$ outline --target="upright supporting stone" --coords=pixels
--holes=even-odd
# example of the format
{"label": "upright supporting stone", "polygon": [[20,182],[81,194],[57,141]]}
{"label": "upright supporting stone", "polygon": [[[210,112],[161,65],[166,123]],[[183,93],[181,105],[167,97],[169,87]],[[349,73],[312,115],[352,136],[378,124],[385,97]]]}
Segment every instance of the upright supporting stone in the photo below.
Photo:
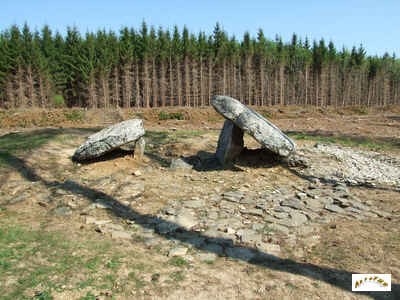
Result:
{"label": "upright supporting stone", "polygon": [[137,160],[142,160],[143,156],[144,156],[145,146],[145,141],[144,137],[140,137],[136,142],[134,150],[134,159]]}
{"label": "upright supporting stone", "polygon": [[225,120],[224,124],[219,136],[218,145],[216,153],[216,156],[219,162],[223,165],[233,161],[240,154],[243,149],[244,144],[243,137],[243,130],[236,126],[233,122],[229,120]]}

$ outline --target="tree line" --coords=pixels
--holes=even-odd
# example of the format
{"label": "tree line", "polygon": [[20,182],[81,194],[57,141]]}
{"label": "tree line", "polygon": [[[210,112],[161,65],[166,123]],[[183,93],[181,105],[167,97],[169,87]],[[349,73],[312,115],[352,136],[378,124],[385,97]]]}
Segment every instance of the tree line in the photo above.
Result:
{"label": "tree line", "polygon": [[102,30],[81,34],[77,28],[69,27],[64,35],[45,26],[40,30],[32,31],[27,24],[21,27],[14,25],[0,33],[0,108],[74,106],[92,108],[182,106],[208,106],[212,95],[219,94],[230,95],[249,105],[285,105],[344,106],[355,105],[382,106],[400,103],[400,60],[393,55],[367,56],[363,46],[338,49],[332,42],[303,40],[294,33],[290,41],[284,43],[279,35],[269,40],[260,28],[255,38],[246,32],[240,40],[226,33],[217,22],[211,35],[201,32],[197,34],[191,33],[185,26],[181,31],[176,26],[171,30],[149,26],[144,21],[138,29],[125,27],[118,32]]}

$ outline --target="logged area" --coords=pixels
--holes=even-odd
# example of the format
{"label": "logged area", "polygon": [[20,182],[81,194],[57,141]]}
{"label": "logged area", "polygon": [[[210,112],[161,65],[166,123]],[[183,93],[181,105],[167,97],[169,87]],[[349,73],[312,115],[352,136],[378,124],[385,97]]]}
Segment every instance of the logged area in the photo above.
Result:
{"label": "logged area", "polygon": [[[254,108],[271,120],[297,143],[297,152],[302,158],[302,165],[290,165],[275,159],[259,149],[260,145],[250,136],[244,136],[245,148],[232,166],[223,168],[216,163],[214,155],[224,119],[211,109],[98,110],[66,109],[62,110],[0,111],[0,293],[3,299],[245,299],[313,298],[332,299],[400,299],[400,111],[396,108],[381,110],[350,108],[340,110],[290,107]],[[144,156],[139,161],[129,152],[114,152],[89,163],[77,163],[70,160],[76,149],[90,135],[109,125],[131,118],[142,118],[146,130]],[[392,273],[392,293],[381,293],[355,294],[351,292],[351,273]]]}

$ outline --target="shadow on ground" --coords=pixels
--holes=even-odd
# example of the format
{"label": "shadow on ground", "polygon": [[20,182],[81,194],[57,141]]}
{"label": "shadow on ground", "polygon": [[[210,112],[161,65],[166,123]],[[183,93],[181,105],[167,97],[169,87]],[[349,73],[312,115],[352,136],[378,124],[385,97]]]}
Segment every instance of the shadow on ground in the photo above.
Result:
{"label": "shadow on ground", "polygon": [[[177,224],[149,214],[142,214],[122,204],[114,198],[100,191],[69,180],[64,182],[54,181],[48,181],[40,177],[24,160],[10,154],[8,161],[9,165],[19,172],[22,176],[31,181],[39,181],[49,188],[54,186],[74,194],[82,196],[94,202],[99,198],[103,199],[110,207],[111,212],[116,216],[120,218],[132,220],[137,224],[145,228],[154,229],[159,235],[168,239],[174,239],[189,244],[198,249],[215,253],[221,255],[213,250],[193,242],[197,238],[210,239],[209,237],[197,232],[184,229]],[[234,246],[231,239],[211,238],[215,243],[227,245],[230,250],[226,252],[224,256],[234,259],[245,261],[251,264],[261,266],[270,269],[307,277],[316,280],[325,282],[346,291],[351,291],[352,273],[357,273],[357,269],[349,271],[320,266],[308,263],[302,263],[289,259],[283,259],[250,247],[244,247]],[[357,293],[367,295],[374,299],[400,299],[400,285],[392,282],[392,292],[363,292]],[[164,232],[159,228],[175,228],[173,233]]]}

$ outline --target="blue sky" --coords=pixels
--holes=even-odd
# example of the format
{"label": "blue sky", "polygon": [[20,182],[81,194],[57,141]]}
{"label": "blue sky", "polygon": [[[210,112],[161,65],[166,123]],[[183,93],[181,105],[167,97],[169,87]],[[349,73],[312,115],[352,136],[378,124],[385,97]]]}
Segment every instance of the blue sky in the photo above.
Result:
{"label": "blue sky", "polygon": [[281,35],[285,41],[289,41],[293,31],[301,37],[308,36],[311,40],[323,37],[328,41],[332,40],[339,48],[343,45],[349,48],[362,43],[370,55],[381,55],[386,51],[400,56],[400,0],[286,0],[263,0],[232,1],[220,0],[167,0],[163,1],[93,0],[70,0],[64,1],[52,0],[0,0],[0,30],[4,30],[13,24],[21,25],[26,21],[32,28],[39,28],[46,23],[53,29],[64,33],[67,26],[75,25],[83,32],[104,28],[118,30],[124,25],[136,27],[144,20],[150,25],[171,27],[176,24],[181,28],[185,25],[192,31],[197,32],[204,29],[207,33],[211,32],[217,20],[229,34],[234,34],[240,38],[246,30],[255,35],[258,28],[262,28],[268,38],[274,38],[275,34]]}

